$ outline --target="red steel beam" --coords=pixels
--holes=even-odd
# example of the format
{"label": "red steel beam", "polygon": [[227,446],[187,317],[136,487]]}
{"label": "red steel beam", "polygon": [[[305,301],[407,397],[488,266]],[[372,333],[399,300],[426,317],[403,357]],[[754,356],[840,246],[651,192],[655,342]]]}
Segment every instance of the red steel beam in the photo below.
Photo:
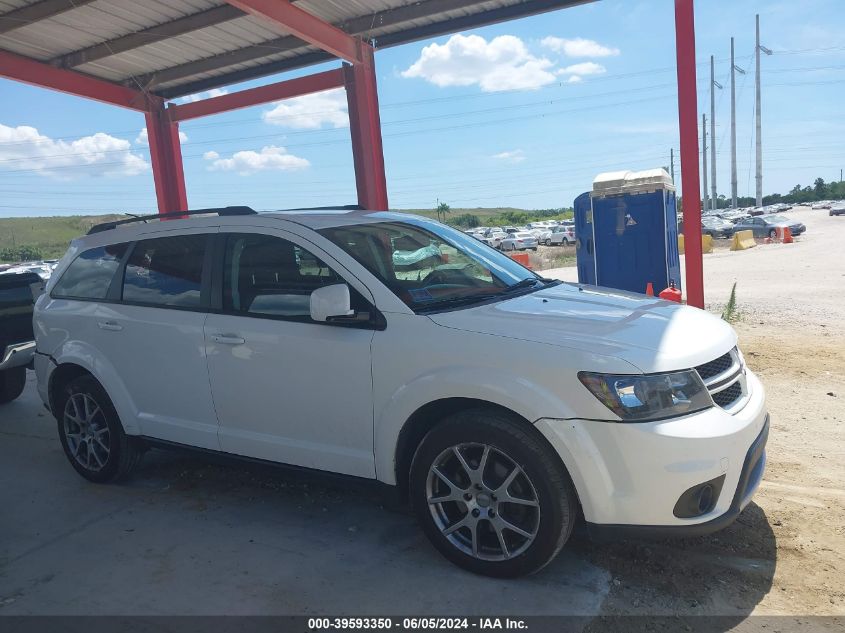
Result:
{"label": "red steel beam", "polygon": [[134,110],[146,112],[163,102],[160,98],[148,95],[142,92],[77,72],[53,67],[29,58],[0,50],[0,76],[32,85],[67,93]]}
{"label": "red steel beam", "polygon": [[168,120],[167,113],[163,107],[159,107],[146,113],[146,124],[159,213],[169,213],[188,209],[178,123]]}
{"label": "red steel beam", "polygon": [[345,86],[343,69],[336,69],[237,92],[194,102],[177,105],[170,105],[167,109],[169,120],[174,122],[183,121],[290,98]]}
{"label": "red steel beam", "polygon": [[694,0],[675,0],[676,47],[681,170],[683,194],[683,221],[685,234],[686,291],[688,304],[704,309],[703,261],[701,231],[701,206],[700,195],[697,93],[694,6]]}
{"label": "red steel beam", "polygon": [[362,45],[364,63],[344,66],[351,137],[359,206],[371,210],[388,210],[388,202],[381,132],[376,78],[372,46]]}
{"label": "red steel beam", "polygon": [[275,23],[291,34],[332,54],[351,63],[360,63],[362,59],[358,40],[340,29],[324,21],[310,13],[294,5],[288,0],[225,0],[230,4],[247,13]]}

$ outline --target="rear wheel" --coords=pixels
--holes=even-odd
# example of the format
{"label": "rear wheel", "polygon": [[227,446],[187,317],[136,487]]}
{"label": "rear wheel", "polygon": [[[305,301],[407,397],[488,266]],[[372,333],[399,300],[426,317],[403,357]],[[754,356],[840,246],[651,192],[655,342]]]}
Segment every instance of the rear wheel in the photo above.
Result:
{"label": "rear wheel", "polygon": [[551,561],[569,538],[577,513],[577,501],[570,479],[553,450],[516,418],[497,411],[480,409],[461,412],[450,416],[426,435],[417,450],[411,467],[410,492],[415,511],[428,538],[445,557],[459,566],[476,573],[498,577],[514,577],[536,572]]}
{"label": "rear wheel", "polygon": [[545,245],[547,246],[551,246],[552,244],[552,240],[550,239],[546,239],[545,241]]}
{"label": "rear wheel", "polygon": [[771,229],[769,232],[769,237],[772,239],[776,239],[777,237],[777,230],[775,229]]}
{"label": "rear wheel", "polygon": [[14,400],[20,396],[25,388],[26,378],[26,367],[16,367],[11,369],[0,371],[0,404],[5,404]]}
{"label": "rear wheel", "polygon": [[66,456],[76,471],[88,480],[99,483],[109,482],[126,477],[138,462],[142,452],[136,441],[125,434],[114,406],[102,386],[92,376],[82,376],[73,380],[65,387],[56,403],[56,414],[60,440]]}

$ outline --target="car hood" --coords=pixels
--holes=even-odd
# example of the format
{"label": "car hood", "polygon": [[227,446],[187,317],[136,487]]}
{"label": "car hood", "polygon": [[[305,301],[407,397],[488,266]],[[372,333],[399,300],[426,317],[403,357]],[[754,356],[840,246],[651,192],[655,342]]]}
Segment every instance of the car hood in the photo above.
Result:
{"label": "car hood", "polygon": [[429,315],[432,320],[443,327],[579,350],[583,352],[620,358],[646,373],[690,368],[712,360],[729,351],[736,343],[736,334],[728,324],[703,310],[643,295],[599,287],[564,283],[510,299],[485,305]]}

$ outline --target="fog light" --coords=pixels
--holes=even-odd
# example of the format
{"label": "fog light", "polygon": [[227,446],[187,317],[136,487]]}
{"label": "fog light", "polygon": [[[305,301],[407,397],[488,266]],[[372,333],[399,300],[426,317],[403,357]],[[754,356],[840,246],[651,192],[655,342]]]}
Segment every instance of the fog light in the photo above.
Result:
{"label": "fog light", "polygon": [[717,502],[726,476],[724,474],[712,480],[698,484],[690,488],[682,494],[676,503],[673,512],[674,516],[681,518],[693,518],[707,513],[713,510]]}

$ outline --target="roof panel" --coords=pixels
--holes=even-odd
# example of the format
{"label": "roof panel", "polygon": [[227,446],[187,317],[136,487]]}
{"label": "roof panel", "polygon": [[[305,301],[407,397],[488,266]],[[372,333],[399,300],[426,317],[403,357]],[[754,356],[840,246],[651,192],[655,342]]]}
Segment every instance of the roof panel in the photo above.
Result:
{"label": "roof panel", "polygon": [[[282,27],[257,17],[241,15],[221,0],[91,0],[86,4],[7,30],[0,29],[0,49],[44,61],[48,60],[109,81],[133,84],[138,81],[167,96],[225,84],[332,59],[314,47],[287,35]],[[389,46],[594,0],[298,0],[295,5],[358,36],[376,40],[376,46]],[[39,0],[0,0],[0,26],[5,13],[36,4]]]}

